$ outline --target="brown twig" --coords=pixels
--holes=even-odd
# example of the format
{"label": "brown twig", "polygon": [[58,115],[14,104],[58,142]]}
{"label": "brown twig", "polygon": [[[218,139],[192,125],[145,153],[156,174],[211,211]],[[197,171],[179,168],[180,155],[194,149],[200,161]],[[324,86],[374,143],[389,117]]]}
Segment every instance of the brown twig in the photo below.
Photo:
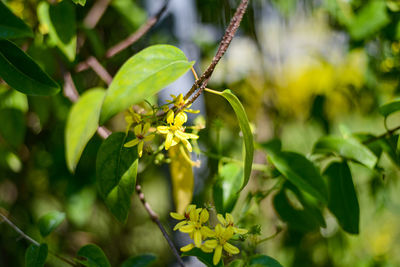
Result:
{"label": "brown twig", "polygon": [[183,267],[185,266],[178,252],[168,234],[165,229],[162,225],[157,214],[154,212],[148,202],[146,202],[145,197],[141,189],[141,185],[137,185],[136,187],[136,191],[139,197],[139,198],[150,217],[153,222],[157,224],[161,231],[164,237],[167,241],[175,256],[178,261],[179,265]]}
{"label": "brown twig", "polygon": [[362,142],[364,144],[368,144],[383,138],[390,136],[395,132],[399,130],[400,130],[400,126],[398,126],[394,128],[389,130],[386,132],[380,135],[372,137]]}
{"label": "brown twig", "polygon": [[89,11],[85,18],[84,17],[83,23],[87,28],[91,29],[95,27],[100,19],[102,17],[108,6],[111,1],[112,0],[100,0],[96,2]]}
{"label": "brown twig", "polygon": [[87,64],[91,67],[102,80],[108,84],[110,84],[112,80],[112,77],[107,71],[99,62],[95,57],[91,56],[87,59]]}
{"label": "brown twig", "polygon": [[198,97],[202,93],[206,87],[209,80],[216,66],[220,60],[227,50],[240,24],[244,14],[247,8],[249,0],[242,0],[237,9],[229,24],[221,41],[218,49],[211,63],[206,70],[199,79],[195,81],[191,88],[187,93],[184,98],[186,100],[198,89],[195,95],[182,107],[178,111],[178,112],[182,110],[194,102]]}

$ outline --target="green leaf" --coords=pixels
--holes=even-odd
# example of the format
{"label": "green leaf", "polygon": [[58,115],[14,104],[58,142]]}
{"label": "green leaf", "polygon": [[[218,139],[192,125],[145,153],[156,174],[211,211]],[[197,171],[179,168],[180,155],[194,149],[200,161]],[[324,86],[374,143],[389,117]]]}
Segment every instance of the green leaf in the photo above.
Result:
{"label": "green leaf", "polygon": [[100,120],[100,124],[104,124],[107,120],[121,111],[126,109],[132,105],[141,102],[145,99],[153,95],[177,79],[189,70],[194,62],[188,62],[186,57],[182,51],[175,47],[168,45],[154,45],[145,49],[128,59],[120,69],[115,76],[107,91],[103,106]]}
{"label": "green leaf", "polygon": [[[288,223],[289,227],[295,230],[306,232],[315,230],[319,228],[320,226],[325,227],[326,225],[323,217],[321,212],[318,208],[314,206],[303,197],[300,191],[290,184],[286,183],[286,185],[275,195],[273,199],[273,203],[275,210],[283,222]],[[290,196],[291,198],[287,197]]]}
{"label": "green leaf", "polygon": [[133,139],[133,134],[130,132],[128,137],[123,133],[120,132],[111,134],[103,143],[98,152],[96,162],[96,170],[97,182],[101,196],[105,199],[106,204],[113,214],[119,221],[124,222],[126,219],[130,209],[132,195],[136,184],[136,180],[138,161],[136,150],[124,147],[124,145],[128,140]]}
{"label": "green leaf", "polygon": [[196,248],[194,248],[187,252],[183,252],[181,255],[182,257],[187,256],[194,256],[196,257],[203,263],[208,267],[219,267],[224,266],[222,258],[217,265],[214,265],[213,262],[213,253],[206,253],[201,250],[202,249]]}
{"label": "green leaf", "polygon": [[400,111],[400,100],[396,100],[385,104],[379,107],[379,113],[385,117],[389,116],[389,115],[398,111]]}
{"label": "green leaf", "polygon": [[23,142],[25,137],[26,128],[25,117],[21,110],[16,109],[12,109],[6,108],[8,109],[0,109],[0,120],[1,124],[0,131],[0,136],[10,145],[15,149],[18,149]]}
{"label": "green leaf", "polygon": [[271,257],[264,255],[255,255],[250,258],[249,265],[251,267],[282,267],[282,265],[276,260]]}
{"label": "green leaf", "polygon": [[140,8],[136,2],[129,0],[115,0],[111,2],[111,6],[118,12],[119,12],[122,18],[126,21],[128,26],[130,30],[134,30],[141,26],[146,20],[147,19],[147,15],[145,11],[141,8]]}
{"label": "green leaf", "polygon": [[0,39],[0,77],[12,87],[17,90],[23,93],[33,95],[55,95],[60,89],[57,83],[50,78],[33,60],[13,43],[4,39]]}
{"label": "green leaf", "polygon": [[101,88],[95,88],[85,92],[79,100],[74,104],[69,113],[66,125],[65,132],[66,156],[67,165],[71,172],[74,172],[84,149],[88,142],[96,132],[102,104],[105,94],[105,90]]}
{"label": "green leaf", "polygon": [[245,265],[243,260],[239,259],[235,260],[229,263],[231,264],[227,265],[230,267],[244,267]]}
{"label": "green leaf", "polygon": [[300,189],[303,190],[322,202],[323,203],[328,203],[327,194],[327,189],[322,177],[317,169],[312,162],[302,155],[297,153],[291,152],[279,152],[272,150],[268,150],[268,157],[272,164],[277,168],[280,173],[284,176],[291,182]]}
{"label": "green leaf", "polygon": [[30,245],[27,250],[25,254],[25,266],[28,267],[43,267],[45,263],[48,253],[48,248],[47,244],[43,243],[38,246],[34,244]]}
{"label": "green leaf", "polygon": [[213,190],[213,195],[215,206],[218,212],[222,214],[229,213],[233,210],[239,196],[238,193],[242,184],[243,174],[243,169],[240,165],[233,163],[228,163],[223,166],[219,172],[218,177],[214,185]]}
{"label": "green leaf", "polygon": [[76,33],[75,10],[75,6],[68,0],[64,0],[56,5],[51,5],[45,1],[40,2],[37,10],[38,14],[38,18],[41,24],[48,28],[51,41],[54,44],[62,51],[69,61],[74,61],[76,54],[76,48],[77,42]]}
{"label": "green leaf", "polygon": [[76,4],[78,4],[82,6],[85,6],[86,2],[86,0],[71,0]]}
{"label": "green leaf", "polygon": [[15,90],[6,88],[5,89],[6,85],[2,86],[0,86],[0,109],[10,108],[15,109],[17,109],[25,113],[28,111],[28,100],[26,95],[19,92]]}
{"label": "green leaf", "polygon": [[362,40],[368,38],[390,22],[390,19],[387,13],[385,1],[380,1],[370,0],[367,4],[363,5],[363,6],[356,16],[352,18],[352,19],[348,25],[349,32],[352,38],[356,40]]}
{"label": "green leaf", "polygon": [[38,227],[40,232],[43,237],[47,236],[53,231],[62,223],[65,218],[65,213],[60,212],[56,211],[52,211],[41,217],[38,222]]}
{"label": "green leaf", "polygon": [[152,254],[141,254],[143,255],[136,256],[129,259],[124,262],[121,267],[145,267],[149,266],[156,261],[156,256]]}
{"label": "green leaf", "polygon": [[80,261],[78,262],[87,267],[111,267],[111,266],[106,256],[102,250],[97,246],[93,244],[89,244],[80,248],[77,254],[79,257],[83,257],[85,259],[83,260],[78,260]]}
{"label": "green leaf", "polygon": [[239,191],[241,191],[247,184],[249,180],[251,174],[253,159],[254,149],[253,136],[250,127],[246,112],[245,111],[243,106],[237,97],[233,94],[231,90],[227,89],[221,92],[210,90],[206,90],[209,92],[223,96],[230,104],[234,111],[238,120],[241,131],[242,131],[244,143],[244,152],[243,156],[244,164],[244,174],[241,187]]}
{"label": "green leaf", "polygon": [[33,37],[33,33],[29,26],[28,26],[18,17],[11,12],[5,4],[1,1],[0,2],[0,38],[9,39],[14,38],[29,37]]}
{"label": "green leaf", "polygon": [[318,140],[313,149],[313,153],[318,153],[322,154],[329,153],[334,153],[339,155],[344,158],[353,160],[373,169],[377,162],[377,157],[365,146],[356,140],[354,139],[346,139],[339,137],[329,136],[325,136]]}
{"label": "green leaf", "polygon": [[353,234],[359,234],[359,222],[360,212],[359,205],[350,170],[346,161],[343,162],[335,162],[329,165],[329,166],[324,173],[328,180],[329,200],[328,209],[334,214],[342,228],[347,232]]}

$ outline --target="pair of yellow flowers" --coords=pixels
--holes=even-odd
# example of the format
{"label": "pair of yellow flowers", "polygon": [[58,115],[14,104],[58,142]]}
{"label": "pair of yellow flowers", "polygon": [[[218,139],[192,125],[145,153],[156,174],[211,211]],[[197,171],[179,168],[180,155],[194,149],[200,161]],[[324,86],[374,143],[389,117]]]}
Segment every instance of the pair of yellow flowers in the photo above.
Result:
{"label": "pair of yellow flowers", "polygon": [[190,238],[192,238],[194,243],[191,243],[181,248],[181,251],[185,252],[197,247],[206,253],[210,253],[214,252],[213,259],[213,264],[217,265],[221,259],[223,250],[224,250],[230,254],[237,254],[240,252],[238,248],[228,242],[233,237],[235,233],[243,235],[249,231],[236,227],[235,228],[233,216],[227,212],[225,215],[217,214],[217,218],[220,223],[216,225],[214,231],[205,225],[209,219],[209,214],[207,210],[202,208],[196,208],[196,205],[189,205],[186,209],[183,215],[174,212],[170,213],[171,217],[182,222],[177,223],[174,229],[189,234]]}

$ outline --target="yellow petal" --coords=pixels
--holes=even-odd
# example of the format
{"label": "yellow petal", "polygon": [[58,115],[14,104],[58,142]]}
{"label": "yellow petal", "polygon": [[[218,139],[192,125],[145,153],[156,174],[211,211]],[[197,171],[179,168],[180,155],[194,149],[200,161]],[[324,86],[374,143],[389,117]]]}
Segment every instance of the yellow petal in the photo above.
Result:
{"label": "yellow petal", "polygon": [[225,218],[224,219],[223,215],[219,214],[217,214],[217,218],[218,220],[222,225],[226,225],[227,224]]}
{"label": "yellow petal", "polygon": [[197,222],[199,218],[199,212],[197,210],[193,210],[189,213],[190,221],[195,222]]}
{"label": "yellow petal", "polygon": [[170,132],[168,132],[167,135],[165,143],[165,148],[167,151],[170,147],[172,143],[173,137],[174,137],[172,133]]}
{"label": "yellow petal", "polygon": [[223,232],[222,232],[221,236],[224,240],[228,240],[231,239],[234,233],[234,232],[232,228],[233,227],[227,227],[229,228],[224,228]]}
{"label": "yellow petal", "polygon": [[175,137],[174,137],[172,141],[171,146],[172,147],[176,145],[180,142],[180,139],[179,139]]}
{"label": "yellow petal", "polygon": [[189,152],[192,152],[192,147],[189,141],[185,139],[180,140],[182,141],[182,142],[185,146]]}
{"label": "yellow petal", "polygon": [[204,224],[204,223],[208,221],[209,217],[209,213],[208,213],[207,209],[203,209],[200,214],[200,223]]}
{"label": "yellow petal", "polygon": [[158,126],[157,129],[158,132],[162,134],[168,134],[169,130],[169,127],[167,126]]}
{"label": "yellow petal", "polygon": [[195,230],[194,233],[194,242],[196,247],[200,247],[201,246],[202,238],[200,230]]}
{"label": "yellow petal", "polygon": [[189,244],[185,246],[180,249],[182,252],[186,252],[189,251],[194,248],[194,244],[190,243],[192,244]]}
{"label": "yellow petal", "polygon": [[137,145],[140,141],[139,139],[134,139],[124,144],[124,147],[132,147]]}
{"label": "yellow petal", "polygon": [[150,127],[151,126],[149,122],[146,122],[148,123],[144,123],[146,124],[144,125],[142,133],[144,134],[147,133]]}
{"label": "yellow petal", "polygon": [[167,123],[172,124],[174,121],[174,112],[173,110],[169,110],[166,117],[167,119]]}
{"label": "yellow petal", "polygon": [[242,235],[246,234],[248,231],[247,229],[238,228],[236,227],[232,227],[235,234],[236,233]]}
{"label": "yellow petal", "polygon": [[134,132],[136,136],[138,136],[142,134],[142,126],[143,125],[139,124],[138,125],[134,127]]}
{"label": "yellow petal", "polygon": [[188,205],[185,211],[185,212],[189,214],[191,210],[192,210],[196,209],[196,205],[192,204]]}
{"label": "yellow petal", "polygon": [[187,120],[187,114],[183,112],[178,113],[175,117],[174,121],[174,125],[178,126],[182,126]]}
{"label": "yellow petal", "polygon": [[217,236],[221,235],[224,230],[224,229],[221,224],[217,224],[215,228],[215,232]]}
{"label": "yellow petal", "polygon": [[144,137],[143,141],[147,142],[153,140],[155,136],[153,135],[155,134],[151,134],[149,135]]}
{"label": "yellow petal", "polygon": [[138,145],[138,152],[139,158],[142,157],[143,150],[143,146],[144,144],[143,140],[141,140]]}
{"label": "yellow petal", "polygon": [[185,133],[180,130],[175,130],[174,135],[178,138],[182,140],[184,140],[188,139],[188,137]]}
{"label": "yellow petal", "polygon": [[190,224],[186,225],[185,225],[179,228],[179,232],[180,231],[184,233],[190,233],[194,231],[195,229],[194,225]]}
{"label": "yellow petal", "polygon": [[221,258],[222,254],[222,246],[220,245],[218,245],[215,250],[213,257],[213,264],[216,265],[218,264]]}
{"label": "yellow petal", "polygon": [[229,213],[226,213],[225,216],[228,226],[229,224],[233,225],[234,224],[234,220],[233,216]]}
{"label": "yellow petal", "polygon": [[231,254],[237,254],[241,251],[238,248],[234,246],[227,242],[224,245],[224,250]]}
{"label": "yellow petal", "polygon": [[202,236],[207,237],[215,237],[215,232],[211,230],[211,229],[206,226],[202,226],[201,228]]}
{"label": "yellow petal", "polygon": [[197,135],[189,133],[185,133],[189,140],[190,139],[197,139],[200,137]]}
{"label": "yellow petal", "polygon": [[183,226],[187,224],[187,221],[182,221],[178,223],[177,223],[173,229],[175,231],[179,229]]}
{"label": "yellow petal", "polygon": [[214,252],[213,251],[213,249],[209,248],[206,247],[202,245],[200,248],[203,252],[208,253]]}
{"label": "yellow petal", "polygon": [[175,219],[178,220],[184,220],[185,218],[185,216],[181,214],[173,212],[170,212],[170,216]]}
{"label": "yellow petal", "polygon": [[208,248],[213,249],[217,247],[218,243],[218,241],[214,239],[212,240],[208,240],[204,242],[203,246]]}

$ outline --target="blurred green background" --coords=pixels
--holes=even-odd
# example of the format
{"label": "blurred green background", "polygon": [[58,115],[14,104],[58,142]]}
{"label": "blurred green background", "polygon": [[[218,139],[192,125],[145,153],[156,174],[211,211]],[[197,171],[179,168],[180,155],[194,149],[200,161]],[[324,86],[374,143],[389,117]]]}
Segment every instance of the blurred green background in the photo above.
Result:
{"label": "blurred green background", "polygon": [[[263,142],[275,137],[281,138],[284,149],[309,154],[315,141],[323,135],[332,133],[363,132],[379,134],[385,131],[382,117],[378,113],[378,106],[397,97],[400,90],[400,0],[252,0],[238,33],[227,53],[218,66],[208,86],[217,90],[229,88],[242,100],[253,127],[256,141]],[[3,213],[9,213],[13,221],[29,235],[39,240],[40,236],[35,224],[40,216],[52,210],[64,211],[68,218],[48,240],[51,250],[73,256],[79,248],[88,243],[96,243],[104,250],[112,265],[116,266],[131,256],[143,253],[153,253],[159,257],[154,266],[170,266],[174,260],[166,242],[155,224],[151,221],[135,194],[127,224],[121,225],[113,218],[98,195],[95,183],[95,157],[102,140],[96,135],[86,148],[74,175],[67,171],[64,148],[64,128],[71,103],[61,94],[51,97],[28,97],[10,89],[2,82],[0,89],[0,208]],[[353,177],[359,199],[361,212],[360,235],[354,236],[342,232],[333,216],[326,211],[327,227],[307,234],[286,229],[275,213],[269,196],[258,205],[252,205],[249,216],[244,220],[248,226],[260,224],[262,237],[272,235],[278,226],[285,229],[276,237],[261,244],[256,251],[275,257],[284,266],[372,266],[400,266],[400,186],[398,181],[400,161],[384,156],[378,164],[386,170],[383,175],[353,164],[351,169],[359,175]],[[132,54],[151,44],[168,43],[179,47],[182,43],[176,17],[188,12],[185,8],[196,11],[189,39],[185,39],[200,56],[195,66],[199,73],[210,63],[222,35],[239,1],[235,0],[180,0],[186,2],[181,8],[170,8],[160,21],[144,38],[113,58],[102,63],[113,75]],[[142,24],[150,13],[160,5],[160,1],[113,0],[94,30],[86,30],[81,23],[94,2],[89,0],[85,7],[76,7],[78,31],[88,37],[74,64],[92,55],[100,58],[108,48],[125,38]],[[205,113],[207,128],[201,132],[199,142],[211,150],[228,155],[240,155],[241,147],[237,137],[238,127],[235,117],[229,106],[215,96],[205,95]],[[4,2],[37,32],[35,39],[18,45],[26,45],[27,51],[45,70],[62,84],[61,56],[46,37],[46,30],[38,22],[36,9],[39,2],[35,0],[12,0]],[[164,225],[171,233],[174,223],[168,216],[173,209],[168,165],[155,168],[139,168],[139,178],[148,201],[160,216]],[[0,227],[0,266],[23,266],[24,254],[28,243],[22,239],[7,225],[2,223]],[[196,191],[194,202],[200,205],[211,204],[210,186],[216,171],[217,162],[209,157],[205,170],[196,178],[204,181],[205,186]],[[239,217],[246,192],[266,189],[274,183],[265,172],[255,171],[233,214]],[[72,74],[79,92],[95,86],[107,86],[90,70]],[[118,117],[107,126],[115,130],[124,129],[122,117]],[[390,117],[387,123],[391,128],[400,125],[399,114]],[[266,163],[266,155],[261,151],[256,151],[255,163]],[[57,259],[50,255],[47,266],[65,266]],[[179,6],[179,0],[171,0],[170,6]]]}

